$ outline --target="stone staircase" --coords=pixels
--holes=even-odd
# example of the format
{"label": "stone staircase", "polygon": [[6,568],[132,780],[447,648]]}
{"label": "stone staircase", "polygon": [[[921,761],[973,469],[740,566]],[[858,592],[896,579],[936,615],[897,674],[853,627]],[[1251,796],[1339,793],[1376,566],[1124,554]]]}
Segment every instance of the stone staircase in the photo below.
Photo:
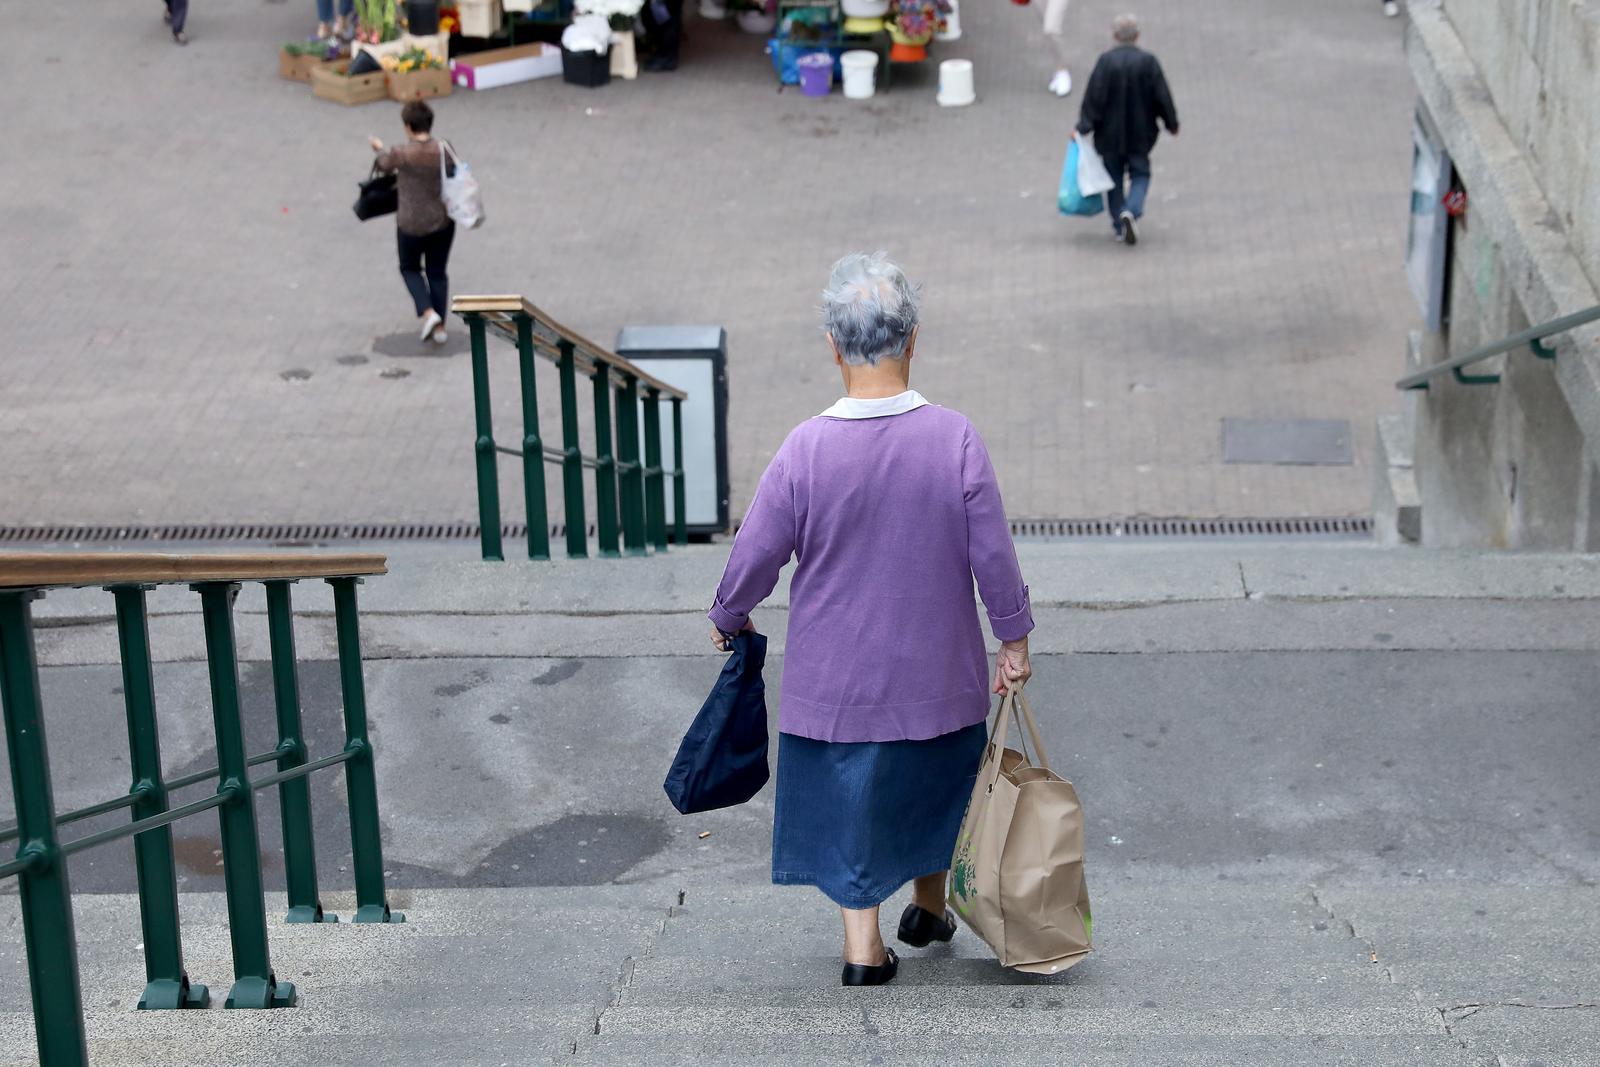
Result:
{"label": "stone staircase", "polygon": [[[1486,993],[1481,966],[1427,963],[1421,990],[1403,978],[1411,964],[1388,955],[1389,937],[1402,935],[1405,959],[1437,960],[1458,934],[1456,914],[1430,897],[1355,892],[1349,899],[1372,935],[1337,916],[1313,890],[1219,882],[1210,887],[1142,885],[1117,878],[1095,889],[1097,952],[1066,976],[1038,977],[1004,970],[968,930],[947,946],[903,950],[902,974],[890,987],[862,990],[837,986],[839,931],[832,907],[810,891],[751,885],[674,890],[665,885],[422,891],[397,895],[410,914],[404,926],[272,926],[274,961],[280,979],[297,982],[301,1004],[287,1011],[133,1011],[141,969],[135,902],[124,895],[79,898],[78,917],[91,1062],[98,1067],[378,1064],[480,1066],[569,1062],[674,1067],[702,1064],[1081,1064],[1102,1067],[1260,1063],[1360,1064],[1364,1067],[1496,1063],[1465,1034],[1448,1032]],[[191,974],[223,995],[229,973],[223,900],[212,893],[185,899],[186,949]],[[14,950],[3,961],[0,1065],[33,1064],[25,972]],[[1487,962],[1513,945],[1484,929],[1476,942]],[[1573,937],[1600,934],[1591,906]],[[1573,960],[1565,980],[1580,983],[1593,965]],[[1525,894],[1521,919],[1534,904],[1549,910],[1551,898]],[[1,924],[15,930],[15,905],[8,901]],[[886,931],[904,902],[885,907]]]}

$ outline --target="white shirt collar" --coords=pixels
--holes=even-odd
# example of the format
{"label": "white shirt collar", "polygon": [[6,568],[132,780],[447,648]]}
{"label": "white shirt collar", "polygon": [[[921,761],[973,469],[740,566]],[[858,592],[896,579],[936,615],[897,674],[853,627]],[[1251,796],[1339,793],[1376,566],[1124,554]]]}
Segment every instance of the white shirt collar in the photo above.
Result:
{"label": "white shirt collar", "polygon": [[930,404],[921,394],[914,390],[908,390],[892,397],[875,399],[842,398],[829,408],[820,413],[821,417],[848,419],[871,419],[902,414]]}

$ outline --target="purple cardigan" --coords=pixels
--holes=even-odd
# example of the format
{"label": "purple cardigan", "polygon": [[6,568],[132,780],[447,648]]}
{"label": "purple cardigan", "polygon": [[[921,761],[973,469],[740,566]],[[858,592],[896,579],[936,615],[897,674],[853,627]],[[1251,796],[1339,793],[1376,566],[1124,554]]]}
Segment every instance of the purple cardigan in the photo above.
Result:
{"label": "purple cardigan", "polygon": [[791,432],[764,474],[737,537],[708,618],[725,632],[740,630],[758,603],[770,594],[792,553],[795,559],[779,720],[779,731],[830,742],[868,742],[931,738],[984,721],[989,707],[989,666],[973,593],[974,577],[996,639],[1018,640],[1033,630],[1032,616],[991,461],[976,428],[959,412],[930,405],[878,418],[813,417]]}

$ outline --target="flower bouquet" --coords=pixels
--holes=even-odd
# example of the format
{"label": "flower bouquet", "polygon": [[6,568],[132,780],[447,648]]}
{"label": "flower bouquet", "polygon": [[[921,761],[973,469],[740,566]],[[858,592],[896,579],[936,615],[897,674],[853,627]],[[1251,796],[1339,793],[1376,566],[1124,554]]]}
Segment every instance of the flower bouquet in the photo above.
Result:
{"label": "flower bouquet", "polygon": [[575,0],[574,11],[577,15],[596,15],[606,18],[611,28],[616,31],[623,32],[631,30],[637,17],[643,6],[644,0]]}
{"label": "flower bouquet", "polygon": [[[894,0],[887,26],[896,45],[914,48],[924,48],[952,10],[951,0]],[[915,58],[925,58],[925,52]]]}
{"label": "flower bouquet", "polygon": [[355,37],[358,42],[377,44],[396,39],[399,35],[399,24],[396,0],[355,0],[358,23]]}

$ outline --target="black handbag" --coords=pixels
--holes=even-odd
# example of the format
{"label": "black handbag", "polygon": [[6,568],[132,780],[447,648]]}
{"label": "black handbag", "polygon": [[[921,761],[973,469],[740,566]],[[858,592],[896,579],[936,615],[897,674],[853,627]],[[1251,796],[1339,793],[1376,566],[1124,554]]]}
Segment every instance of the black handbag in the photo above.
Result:
{"label": "black handbag", "polygon": [[762,672],[767,644],[766,636],[748,630],[731,637],[731,651],[718,680],[683,739],[663,787],[680,814],[691,814],[744,803],[756,795],[769,779],[767,717]]}
{"label": "black handbag", "polygon": [[398,209],[398,195],[397,178],[395,174],[379,174],[375,160],[370,177],[359,183],[359,196],[353,207],[354,212],[359,220],[365,221],[378,217],[396,213]]}

